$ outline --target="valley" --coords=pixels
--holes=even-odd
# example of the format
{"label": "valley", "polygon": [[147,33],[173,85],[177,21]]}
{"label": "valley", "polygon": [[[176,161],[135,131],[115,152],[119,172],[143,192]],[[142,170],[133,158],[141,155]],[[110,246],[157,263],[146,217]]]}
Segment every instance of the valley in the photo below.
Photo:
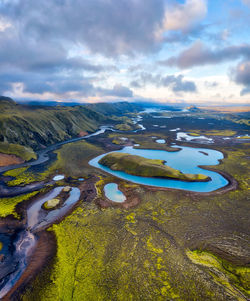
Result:
{"label": "valley", "polygon": [[28,115],[29,108],[4,99],[0,104],[4,113],[0,114],[0,152],[4,155],[14,155],[22,161],[0,167],[0,295],[7,300],[180,300],[248,300],[250,293],[250,268],[249,173],[249,112],[230,111],[221,113],[215,110],[203,109],[162,108],[146,110],[138,104],[121,103],[52,108],[37,107]]}

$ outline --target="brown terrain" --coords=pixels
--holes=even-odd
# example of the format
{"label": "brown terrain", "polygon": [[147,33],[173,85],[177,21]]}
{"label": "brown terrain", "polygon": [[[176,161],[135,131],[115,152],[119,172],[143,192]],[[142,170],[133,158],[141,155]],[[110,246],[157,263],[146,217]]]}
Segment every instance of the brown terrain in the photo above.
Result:
{"label": "brown terrain", "polygon": [[19,164],[24,162],[21,158],[16,156],[17,155],[12,155],[0,153],[0,167],[5,166],[11,165],[14,164]]}

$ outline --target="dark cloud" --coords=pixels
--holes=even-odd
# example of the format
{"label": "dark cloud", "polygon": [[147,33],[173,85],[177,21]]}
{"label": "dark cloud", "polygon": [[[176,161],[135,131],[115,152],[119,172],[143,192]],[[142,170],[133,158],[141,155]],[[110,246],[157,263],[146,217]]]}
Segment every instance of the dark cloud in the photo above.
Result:
{"label": "dark cloud", "polygon": [[99,72],[107,70],[116,70],[114,66],[109,66],[93,64],[89,61],[79,56],[69,58],[66,49],[61,45],[54,42],[47,43],[42,40],[39,41],[35,41],[23,38],[21,36],[14,33],[10,29],[2,33],[0,31],[0,68],[8,68],[14,66],[15,68],[19,68],[24,71],[43,72],[57,72],[62,70],[66,70]]}
{"label": "dark cloud", "polygon": [[[82,96],[93,96],[98,95],[124,97],[132,97],[133,93],[130,89],[120,85],[115,85],[113,89],[104,89],[96,87],[93,80],[86,77],[86,73],[93,73],[96,78],[98,73],[107,72],[119,72],[118,68],[113,65],[102,65],[90,60],[92,54],[101,54],[112,58],[121,55],[133,55],[138,52],[147,53],[160,48],[161,42],[157,37],[156,32],[162,24],[164,17],[164,0],[147,0],[143,1],[127,0],[74,0],[70,1],[66,0],[37,1],[29,0],[21,0],[9,1],[5,0],[0,6],[0,22],[6,22],[7,26],[0,25],[0,75],[1,80],[0,87],[2,92],[11,91],[14,83],[22,83],[24,92],[35,93],[44,93],[49,92],[62,95],[69,92],[75,92]],[[74,57],[72,53],[84,53]],[[88,52],[88,59],[84,54]],[[69,53],[72,49],[77,51]],[[9,70],[8,75],[5,70]]]}
{"label": "dark cloud", "polygon": [[171,87],[174,92],[196,92],[196,86],[194,82],[185,80],[183,75],[173,76],[175,75],[169,75],[171,76],[166,76],[161,78],[161,80],[160,85],[168,87]]}
{"label": "dark cloud", "polygon": [[145,52],[151,51],[159,46],[159,41],[155,33],[162,24],[164,17],[164,0],[147,0],[143,1],[127,0],[111,0],[107,1],[99,0],[74,0],[70,1],[64,0],[37,1],[29,0],[21,0],[17,1],[9,1],[0,8],[0,13],[7,15],[17,28],[20,34],[27,36],[34,41],[40,41],[53,42],[58,44],[62,42],[81,45],[88,48],[93,52],[108,55],[132,54],[134,51]]}
{"label": "dark cloud", "polygon": [[37,93],[42,94],[48,92],[62,95],[69,92],[81,92],[81,95],[86,96],[95,95],[95,88],[91,83],[92,79],[77,75],[73,76],[67,76],[51,74],[51,75],[46,74],[42,73],[40,74],[36,73],[20,72],[15,70],[11,70],[13,71],[8,73],[4,72],[0,73],[0,93],[3,94],[7,91],[11,90],[13,84],[20,83],[23,85],[23,91],[30,93]]}
{"label": "dark cloud", "polygon": [[238,46],[231,46],[225,47],[221,49],[215,49],[213,50],[207,47],[200,41],[195,43],[189,48],[180,53],[178,56],[174,56],[164,61],[161,61],[160,64],[171,66],[176,66],[182,69],[210,64],[217,64],[223,62],[237,59],[243,57],[250,58],[250,44],[245,44]]}
{"label": "dark cloud", "polygon": [[129,84],[133,87],[142,87],[147,84],[152,84],[159,87],[169,87],[172,91],[177,93],[180,92],[196,92],[197,90],[196,84],[192,81],[184,80],[184,76],[182,75],[174,76],[176,75],[169,75],[163,76],[159,74],[155,75],[154,75],[147,73],[141,73],[138,78]]}
{"label": "dark cloud", "polygon": [[238,64],[231,72],[231,76],[234,81],[239,84],[243,86],[245,86],[244,87],[241,92],[241,96],[243,96],[247,94],[250,94],[250,60],[246,61],[244,61]]}
{"label": "dark cloud", "polygon": [[113,89],[108,89],[100,88],[96,89],[98,95],[103,96],[111,96],[125,98],[129,98],[133,97],[133,91],[131,90],[127,87],[120,85],[122,84],[117,84],[115,85],[114,85]]}

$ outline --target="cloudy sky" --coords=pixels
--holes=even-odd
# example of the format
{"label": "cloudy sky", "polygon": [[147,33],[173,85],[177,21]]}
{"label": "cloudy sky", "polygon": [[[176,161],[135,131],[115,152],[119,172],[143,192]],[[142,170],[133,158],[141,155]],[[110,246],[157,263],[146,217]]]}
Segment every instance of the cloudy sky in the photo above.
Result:
{"label": "cloudy sky", "polygon": [[83,0],[0,0],[0,95],[6,95],[18,99],[26,99],[39,100],[43,99],[68,101],[75,100],[85,102],[127,100],[150,100],[162,102],[223,103],[250,103],[250,0]]}

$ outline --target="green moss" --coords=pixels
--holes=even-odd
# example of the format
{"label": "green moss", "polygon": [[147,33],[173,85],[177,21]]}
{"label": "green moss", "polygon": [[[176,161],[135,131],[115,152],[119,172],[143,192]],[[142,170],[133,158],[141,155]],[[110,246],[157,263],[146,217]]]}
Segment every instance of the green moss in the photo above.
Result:
{"label": "green moss", "polygon": [[241,136],[237,137],[237,139],[250,139],[250,137],[248,136]]}
{"label": "green moss", "polygon": [[43,205],[43,208],[47,210],[50,210],[54,208],[59,205],[60,201],[60,199],[55,199],[57,198],[46,201]]}
{"label": "green moss", "polygon": [[0,153],[9,154],[15,155],[21,158],[25,161],[28,161],[32,159],[36,159],[37,157],[33,150],[31,148],[27,147],[17,144],[11,144],[3,142],[0,142]]}
{"label": "green moss", "polygon": [[119,145],[123,145],[127,142],[127,138],[123,137],[117,137],[113,139],[112,142],[114,144]]}
{"label": "green moss", "polygon": [[94,157],[99,155],[104,152],[102,148],[94,145],[85,141],[80,141],[75,143],[66,144],[56,151],[57,156],[57,160],[49,169],[49,173],[56,172],[54,171],[59,170],[64,174],[75,178],[80,177],[87,177],[90,172],[94,170],[87,162]]}
{"label": "green moss", "polygon": [[115,127],[115,129],[122,131],[131,131],[133,129],[131,125],[127,124],[117,124]]}
{"label": "green moss", "polygon": [[20,168],[7,171],[4,175],[7,176],[15,177],[15,179],[7,182],[8,186],[19,186],[26,185],[32,183],[36,181],[40,181],[45,180],[48,175],[48,172],[47,172],[36,174],[33,173],[28,170],[28,167],[23,167],[25,168]]}
{"label": "green moss", "polygon": [[187,255],[194,263],[211,268],[210,271],[215,280],[221,284],[225,287],[236,297],[240,300],[244,300],[237,290],[238,288],[244,293],[250,295],[250,267],[239,267],[233,265],[227,261],[220,258],[209,252],[205,251],[196,250],[194,251],[186,251]]}
{"label": "green moss", "polygon": [[20,203],[27,200],[36,195],[40,192],[38,191],[34,191],[34,192],[18,196],[10,198],[1,198],[0,201],[0,217],[5,217],[12,214],[15,216],[13,217],[19,218],[19,216],[15,211],[16,206]]}
{"label": "green moss", "polygon": [[5,172],[4,175],[5,176],[17,177],[25,172],[28,168],[29,167],[22,167],[24,168],[19,168],[10,170]]}
{"label": "green moss", "polygon": [[113,170],[122,171],[126,172],[126,173],[138,176],[151,177],[158,177],[179,179],[189,181],[202,181],[209,180],[209,177],[199,174],[194,175],[192,174],[185,174],[164,164],[164,160],[157,160],[147,159],[143,157],[128,154],[124,153],[113,152],[113,153],[108,154],[101,159],[99,163],[105,166],[107,166]]}
{"label": "green moss", "polygon": [[236,135],[237,132],[232,130],[213,130],[207,131],[201,130],[203,131],[199,130],[195,130],[188,134],[192,136],[206,135],[209,136],[232,136]]}
{"label": "green moss", "polygon": [[[132,141],[136,144],[140,144],[134,148],[143,149],[150,149],[165,150],[171,152],[177,151],[180,149],[176,147],[171,147],[166,144],[162,144],[156,143],[152,137],[153,136],[158,137],[160,133],[154,133],[156,132],[150,133],[146,131],[142,131],[144,132],[140,132],[140,134],[130,133],[126,133],[126,137]],[[118,139],[124,137],[124,133],[111,133],[110,135],[109,133],[109,138]],[[167,140],[168,140],[169,136],[166,133],[162,134],[161,132],[161,138]]]}

